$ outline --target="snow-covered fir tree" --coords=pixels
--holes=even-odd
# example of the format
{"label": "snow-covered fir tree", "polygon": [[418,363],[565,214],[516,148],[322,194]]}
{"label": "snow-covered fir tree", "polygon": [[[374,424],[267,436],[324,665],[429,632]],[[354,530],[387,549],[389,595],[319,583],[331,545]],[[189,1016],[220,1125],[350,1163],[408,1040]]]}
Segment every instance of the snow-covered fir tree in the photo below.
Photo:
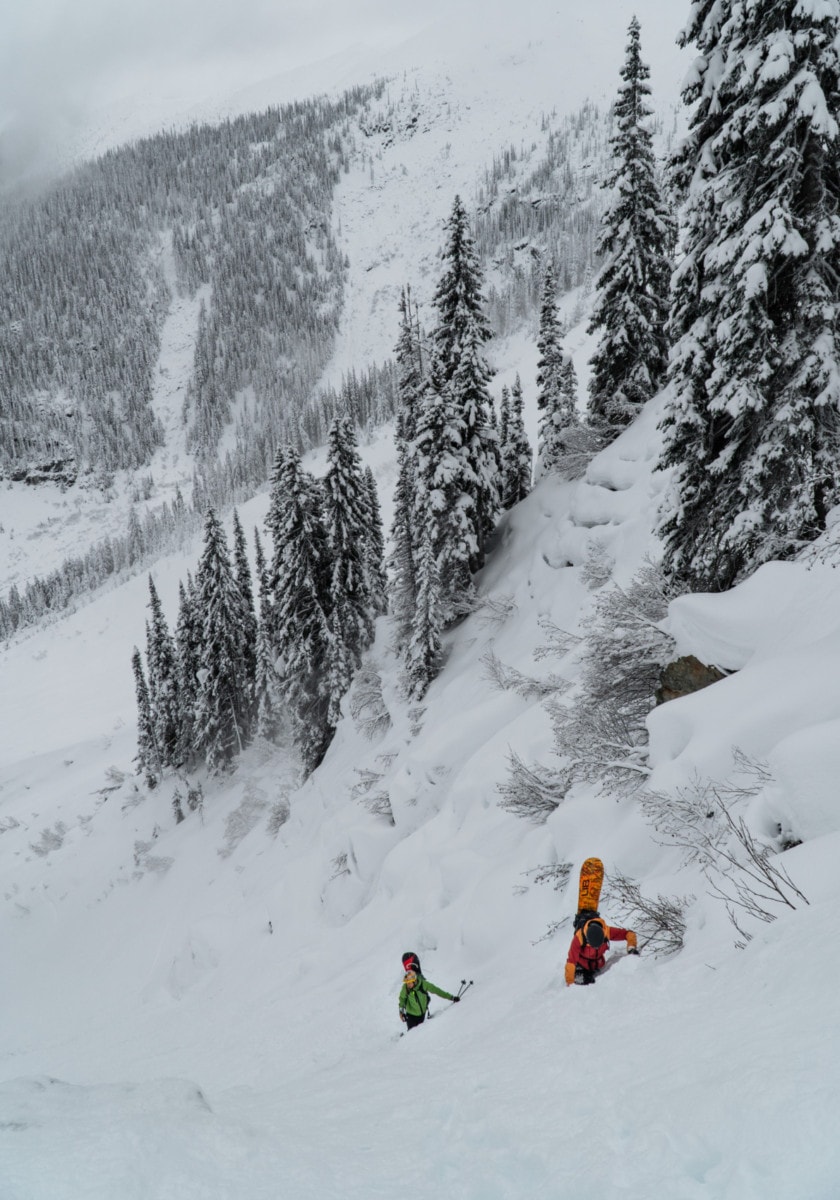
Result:
{"label": "snow-covered fir tree", "polygon": [[552,471],[562,451],[564,431],[578,420],[568,384],[568,378],[565,371],[566,359],[562,346],[562,334],[556,299],[556,284],[553,264],[549,262],[544,271],[537,343],[539,356],[537,367],[537,405],[539,414],[538,437],[538,462],[541,475]]}
{"label": "snow-covered fir tree", "polygon": [[524,427],[524,404],[521,381],[518,373],[513,387],[508,396],[504,411],[505,417],[502,439],[502,458],[503,502],[506,509],[510,508],[528,495],[531,486],[533,453]]}
{"label": "snow-covered fir tree", "polygon": [[414,699],[421,699],[440,668],[442,633],[445,624],[437,555],[434,548],[435,525],[431,517],[419,527],[416,560],[417,597],[405,657],[404,689],[407,695]]}
{"label": "snow-covered fir tree", "polygon": [[370,516],[369,495],[358,451],[354,426],[348,415],[334,419],[329,432],[327,448],[327,471],[323,482],[324,502],[323,514],[330,554],[330,612],[331,648],[329,691],[330,695],[329,721],[334,727],[340,718],[340,703],[349,688],[353,675],[360,664],[362,653],[373,638],[373,609],[367,565],[366,546]]}
{"label": "snow-covered fir tree", "polygon": [[180,710],[176,673],[175,648],[152,576],[148,578],[151,618],[147,625],[147,651],[148,691],[156,744],[162,767],[178,765]]}
{"label": "snow-covered fir tree", "polygon": [[138,729],[137,752],[135,760],[139,774],[142,774],[148,787],[153,788],[157,785],[162,771],[162,766],[156,743],[154,725],[148,688],[143,669],[140,652],[135,646],[132,657],[132,666],[135,682],[135,690],[138,714]]}
{"label": "snow-covered fir tree", "polygon": [[673,468],[673,483],[662,516],[666,568],[699,591],[725,589],[763,561],[789,555],[825,527],[827,514],[840,495],[838,408],[840,401],[840,219],[837,212],[840,193],[840,5],[834,0],[769,0],[765,4],[708,3],[694,2],[682,44],[694,43],[699,53],[683,94],[686,103],[695,105],[688,136],[674,160],[674,182],[686,205],[685,251],[674,278],[671,403],[664,421],[663,466]]}
{"label": "snow-covered fir tree", "polygon": [[[272,544],[276,547],[277,541],[275,530],[283,524],[283,514],[286,498],[281,482],[287,453],[291,448],[289,442],[282,442],[277,446],[270,480],[269,505],[265,520],[265,525],[272,540]],[[269,566],[269,580],[273,569]]]}
{"label": "snow-covered fir tree", "polygon": [[200,665],[201,632],[198,619],[194,579],[188,573],[187,584],[179,583],[179,611],[175,629],[176,673],[180,719],[179,732],[178,763],[190,768],[194,764],[197,748],[195,744],[195,718]]}
{"label": "snow-covered fir tree", "polygon": [[436,560],[435,576],[440,592],[438,610],[445,625],[453,619],[461,602],[472,590],[470,560],[476,549],[472,499],[462,486],[464,479],[459,428],[452,420],[452,409],[441,394],[429,380],[418,411],[414,443],[415,489],[412,525],[415,532],[415,576],[419,571],[419,560],[426,553],[421,544],[427,541]]}
{"label": "snow-covered fir tree", "polygon": [[241,598],[243,611],[243,638],[241,656],[245,677],[252,691],[247,713],[246,732],[249,738],[255,709],[253,694],[256,666],[257,620],[255,610],[251,573],[245,536],[237,511],[233,511],[233,540],[234,544],[233,557],[234,574]]}
{"label": "snow-covered fir tree", "polygon": [[483,566],[486,539],[494,530],[499,514],[499,464],[498,441],[491,420],[493,404],[487,387],[492,374],[482,352],[491,335],[483,295],[483,276],[463,203],[457,195],[446,228],[446,242],[442,253],[443,271],[433,298],[438,321],[433,332],[431,375],[434,388],[445,400],[449,419],[458,438],[456,458],[451,467],[453,485],[461,495],[457,502],[463,506],[472,530],[469,542],[468,567],[474,572]]}
{"label": "snow-covered fir tree", "polygon": [[255,688],[255,728],[258,736],[272,741],[276,740],[283,723],[283,686],[275,666],[275,657],[268,626],[261,621],[258,626],[256,649]]}
{"label": "snow-covered fir tree", "polygon": [[592,361],[588,410],[591,423],[615,430],[616,434],[634,419],[642,407],[662,385],[667,367],[668,344],[667,329],[674,221],[659,186],[649,120],[651,116],[649,70],[641,56],[639,22],[634,16],[630,23],[625,62],[621,72],[622,82],[614,109],[616,128],[611,144],[615,168],[604,184],[614,192],[604,217],[597,253],[606,259],[596,281],[596,300],[588,332],[601,334]]}
{"label": "snow-covered fir tree", "polygon": [[271,598],[271,648],[276,658],[294,740],[308,772],[320,763],[335,729],[329,722],[330,693],[329,667],[332,660],[330,619],[332,574],[328,538],[322,515],[323,492],[314,479],[303,469],[298,452],[288,445],[278,457],[280,464],[275,473],[271,504],[274,553],[269,574]]}
{"label": "snow-covered fir tree", "polygon": [[200,625],[199,680],[196,710],[195,745],[204,756],[209,771],[215,773],[223,772],[246,744],[252,686],[247,676],[242,654],[246,611],[230,560],[226,535],[212,507],[205,517],[203,549],[196,576],[196,606]]}
{"label": "snow-covered fir tree", "polygon": [[266,558],[258,528],[254,527],[255,569],[257,588],[257,593],[260,607],[259,612],[259,620],[263,619],[265,606],[268,602],[269,592],[269,579]]}
{"label": "snow-covered fir tree", "polygon": [[385,538],[378,492],[374,475],[371,466],[366,466],[364,473],[367,496],[367,514],[366,534],[364,542],[365,562],[372,611],[375,616],[383,615],[387,611],[388,603],[387,596],[388,586],[385,568]]}
{"label": "snow-covered fir tree", "polygon": [[508,428],[510,409],[510,388],[505,384],[501,391],[498,422],[497,426],[499,438],[500,458],[502,466],[502,479],[501,496],[503,507],[505,490],[504,481],[504,472],[505,452],[508,436]]}
{"label": "snow-covered fir tree", "polygon": [[271,632],[272,625],[269,574],[259,532],[255,528],[254,534],[256,575],[259,607],[257,633],[254,696],[256,731],[259,736],[271,740],[276,739],[283,724],[283,698],[281,681],[275,665],[275,652],[272,645]]}
{"label": "snow-covered fir tree", "polygon": [[575,415],[575,424],[577,420],[578,384],[577,374],[571,354],[566,353],[561,374],[561,387],[568,407]]}
{"label": "snow-covered fir tree", "polygon": [[393,617],[396,647],[406,647],[416,603],[415,535],[413,518],[417,489],[414,439],[416,435],[417,412],[423,390],[423,370],[421,344],[415,316],[412,311],[410,289],[403,289],[400,302],[400,331],[395,353],[397,363],[399,404],[395,422],[395,447],[397,459],[397,476],[393,500],[394,512],[391,529],[391,550],[388,561],[391,578],[390,611]]}
{"label": "snow-covered fir tree", "polygon": [[412,520],[415,541],[413,550],[415,597],[405,650],[405,685],[407,693],[416,698],[421,697],[438,670],[443,630],[458,612],[458,603],[470,592],[469,552],[474,540],[474,529],[469,519],[469,499],[460,489],[459,455],[460,439],[445,400],[429,380],[418,412],[414,450],[415,476],[415,499]]}

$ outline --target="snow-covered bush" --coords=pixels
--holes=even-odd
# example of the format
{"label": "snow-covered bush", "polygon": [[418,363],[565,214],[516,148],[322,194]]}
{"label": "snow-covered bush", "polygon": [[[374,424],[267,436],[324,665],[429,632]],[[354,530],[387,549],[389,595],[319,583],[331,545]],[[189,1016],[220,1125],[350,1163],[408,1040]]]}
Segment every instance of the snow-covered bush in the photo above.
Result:
{"label": "snow-covered bush", "polygon": [[[572,785],[579,782],[606,784],[618,792],[634,792],[648,776],[646,716],[654,706],[660,672],[674,650],[674,643],[661,627],[670,600],[678,593],[655,564],[647,562],[625,589],[617,585],[599,594],[581,635],[568,633],[547,621],[542,624],[548,643],[537,651],[536,658],[577,656],[578,683],[574,690],[566,693],[557,677],[551,678],[552,694],[546,705],[554,726],[554,749],[560,764],[556,769],[541,765],[526,766],[515,754],[510,755],[511,775],[497,788],[503,795],[502,806],[519,815],[544,821]],[[487,670],[498,685],[521,691],[529,681],[509,672],[492,656],[486,658]]]}
{"label": "snow-covered bush", "polygon": [[[384,777],[385,770],[376,770],[368,768],[355,768],[355,772],[359,777],[358,782],[352,787],[352,796],[359,801],[372,814],[386,817],[391,825],[395,824],[394,816],[389,794],[387,790],[377,786]],[[385,756],[386,762],[390,761],[390,756]]]}
{"label": "snow-covered bush", "polygon": [[646,717],[654,705],[660,672],[673,650],[673,641],[661,627],[669,602],[677,593],[656,566],[648,561],[625,589],[617,585],[600,594],[584,627],[584,636],[577,650],[581,657],[580,682],[571,699],[555,698],[549,705],[554,727],[555,749],[572,781],[607,782],[623,791],[634,791],[648,774]]}
{"label": "snow-covered bush", "polygon": [[582,478],[593,459],[614,438],[614,433],[608,431],[607,427],[594,424],[577,423],[566,426],[558,436],[553,461],[554,472],[571,481]]}
{"label": "snow-covered bush", "polygon": [[372,666],[363,666],[356,674],[349,700],[349,708],[350,714],[357,728],[369,740],[373,740],[388,730],[392,724],[390,714],[385,704],[382,691],[382,680],[378,671]]}

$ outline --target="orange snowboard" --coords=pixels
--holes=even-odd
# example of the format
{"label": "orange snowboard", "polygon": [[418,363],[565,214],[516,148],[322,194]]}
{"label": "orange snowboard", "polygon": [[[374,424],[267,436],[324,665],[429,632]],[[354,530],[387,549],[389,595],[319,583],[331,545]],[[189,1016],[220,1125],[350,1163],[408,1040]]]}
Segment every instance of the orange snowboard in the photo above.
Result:
{"label": "orange snowboard", "polygon": [[604,873],[603,862],[598,858],[593,857],[585,860],[581,868],[579,887],[578,912],[583,909],[594,911],[598,910]]}

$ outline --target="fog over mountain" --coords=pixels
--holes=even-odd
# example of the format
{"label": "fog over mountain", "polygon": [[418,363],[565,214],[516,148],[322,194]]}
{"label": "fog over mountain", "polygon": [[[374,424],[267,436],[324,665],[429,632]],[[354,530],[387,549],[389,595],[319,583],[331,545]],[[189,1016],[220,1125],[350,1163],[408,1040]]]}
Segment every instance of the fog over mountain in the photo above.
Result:
{"label": "fog over mountain", "polygon": [[[571,0],[525,0],[513,13],[499,0],[458,0],[453,4],[432,0],[420,6],[401,0],[354,0],[349,5],[330,0],[307,3],[223,0],[211,6],[196,0],[145,0],[133,6],[114,5],[107,0],[36,0],[23,6],[6,0],[0,49],[0,183],[47,175],[77,159],[170,125],[227,115],[369,80],[372,76],[436,65],[460,74],[478,69],[486,75],[487,59],[542,47],[558,104],[573,104],[611,85],[621,60],[624,26],[603,21],[602,3],[582,8]],[[674,43],[683,14],[654,0],[642,0],[632,7],[646,27],[646,51],[658,92],[675,96],[683,67]]]}

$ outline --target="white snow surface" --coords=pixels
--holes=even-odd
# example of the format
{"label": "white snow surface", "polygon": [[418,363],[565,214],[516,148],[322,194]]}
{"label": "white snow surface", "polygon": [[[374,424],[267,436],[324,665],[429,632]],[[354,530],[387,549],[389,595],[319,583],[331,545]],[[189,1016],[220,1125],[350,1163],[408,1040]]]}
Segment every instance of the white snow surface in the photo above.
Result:
{"label": "white snow surface", "polygon": [[[672,791],[731,774],[735,749],[767,763],[770,782],[746,809],[751,826],[770,837],[777,824],[801,841],[783,861],[809,901],[768,924],[753,922],[743,950],[722,904],[645,822],[636,799],[577,789],[541,827],[510,816],[497,803],[511,750],[529,763],[553,763],[551,720],[540,701],[497,690],[487,678],[487,651],[529,675],[574,672],[574,663],[533,657],[545,640],[541,618],[574,633],[593,606],[582,568],[595,547],[613,561],[612,580],[625,586],[655,544],[651,530],[665,478],[656,471],[661,397],[572,484],[550,477],[502,521],[479,587],[507,616],[479,610],[449,634],[446,666],[419,707],[401,699],[387,618],[368,657],[380,669],[392,727],[369,742],[346,717],[321,768],[301,787],[290,756],[267,745],[250,747],[230,778],[204,780],[205,810],[174,824],[171,778],[150,794],[131,770],[137,732],[130,649],[142,644],[148,589],[144,576],[104,590],[86,606],[0,646],[0,942],[6,967],[0,995],[0,1200],[375,1200],[404,1190],[416,1197],[512,1200],[583,1195],[608,1200],[834,1200],[840,1193],[840,1040],[837,1015],[840,959],[831,945],[840,853],[840,575],[826,564],[769,564],[727,595],[686,597],[672,603],[666,624],[679,649],[733,673],[709,689],[655,709],[649,720],[653,788]],[[492,61],[472,117],[452,126],[450,154],[435,130],[427,153],[405,147],[406,185],[396,151],[344,182],[338,212],[354,269],[346,321],[331,373],[389,353],[397,332],[393,299],[459,187],[473,188],[491,147],[511,141],[506,121],[489,103]],[[684,950],[675,957],[627,959],[619,942],[611,969],[591,988],[565,988],[562,976],[577,888],[535,883],[534,869],[594,855],[641,882],[645,894],[693,895]],[[4,575],[23,580],[62,561],[66,538],[102,535],[118,502],[10,489],[3,494],[4,553],[21,551]],[[167,324],[155,402],[174,433],[154,475],[162,490],[189,476],[176,421],[196,312],[182,305]],[[434,1020],[401,1039],[396,1004],[405,949],[417,950],[428,978],[448,991],[474,979],[459,1007],[433,1002]],[[614,0],[572,17],[568,42],[581,27],[581,75],[609,43],[614,61],[596,77],[610,91],[631,10]],[[492,348],[495,392],[521,372],[534,436],[535,347],[528,332]],[[523,114],[553,103],[523,41],[532,35],[525,17],[511,42]],[[152,572],[170,622],[176,617],[178,583],[197,561],[198,545],[156,563]],[[396,466],[387,428],[362,448],[380,487],[386,524]],[[656,39],[683,13],[648,0],[633,7]],[[391,800],[394,825],[364,807],[364,771]],[[566,337],[584,386],[592,342],[581,324]],[[264,520],[265,494],[239,510],[246,532]],[[415,282],[424,303],[434,278],[433,260]]]}

